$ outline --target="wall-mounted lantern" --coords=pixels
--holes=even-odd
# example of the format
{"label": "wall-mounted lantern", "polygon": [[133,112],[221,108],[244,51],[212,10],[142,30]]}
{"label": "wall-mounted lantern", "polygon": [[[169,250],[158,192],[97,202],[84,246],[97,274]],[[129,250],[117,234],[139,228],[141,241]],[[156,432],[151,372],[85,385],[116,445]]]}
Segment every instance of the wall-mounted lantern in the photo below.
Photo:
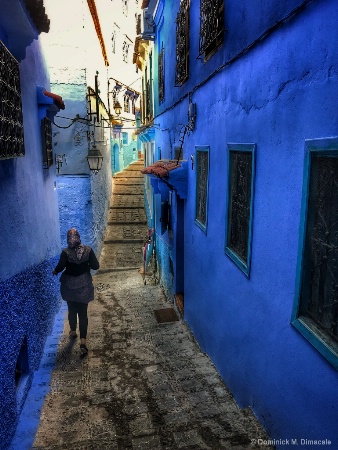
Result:
{"label": "wall-mounted lantern", "polygon": [[190,131],[194,130],[196,121],[196,103],[193,103],[192,100],[192,96],[190,92],[189,96],[188,113],[188,126]]}
{"label": "wall-mounted lantern", "polygon": [[122,107],[118,100],[117,100],[114,105],[114,110],[116,115],[119,116],[121,115],[122,111]]}
{"label": "wall-mounted lantern", "polygon": [[66,156],[65,154],[61,155],[62,154],[56,154],[55,157],[56,168],[58,173],[59,173],[61,166],[62,168],[63,163],[66,163]]}
{"label": "wall-mounted lantern", "polygon": [[92,148],[88,151],[88,154],[86,158],[88,162],[89,167],[92,172],[96,174],[101,170],[103,161],[103,157],[100,151],[96,146],[95,143]]}

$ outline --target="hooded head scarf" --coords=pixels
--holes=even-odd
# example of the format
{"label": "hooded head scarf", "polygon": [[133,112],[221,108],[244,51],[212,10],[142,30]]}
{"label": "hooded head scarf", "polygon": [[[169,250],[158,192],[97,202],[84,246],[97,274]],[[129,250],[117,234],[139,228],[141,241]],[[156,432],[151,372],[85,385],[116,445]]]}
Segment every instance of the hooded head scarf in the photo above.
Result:
{"label": "hooded head scarf", "polygon": [[80,260],[83,254],[84,250],[84,246],[81,242],[80,234],[79,233],[75,228],[72,228],[68,230],[67,235],[67,240],[68,248],[70,249],[74,249],[78,260]]}

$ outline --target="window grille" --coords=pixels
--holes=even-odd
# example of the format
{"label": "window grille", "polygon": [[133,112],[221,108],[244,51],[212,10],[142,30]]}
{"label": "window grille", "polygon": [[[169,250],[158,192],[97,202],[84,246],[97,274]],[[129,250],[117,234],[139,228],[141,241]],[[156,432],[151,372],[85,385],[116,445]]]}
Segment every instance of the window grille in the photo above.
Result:
{"label": "window grille", "polygon": [[[304,237],[299,290],[298,296],[293,314],[293,323],[315,346],[322,353],[338,368],[338,274],[337,270],[338,248],[338,211],[336,206],[338,201],[338,140],[336,140],[334,149],[327,150],[327,143],[321,148],[310,148],[308,156],[308,174],[306,174],[306,186],[308,186],[306,216],[304,220]],[[309,339],[309,331],[312,337]]]}
{"label": "window grille", "polygon": [[151,94],[150,96],[151,88],[151,84],[150,80],[147,80],[146,89],[146,116],[149,121],[151,118]]}
{"label": "window grille", "polygon": [[158,59],[158,77],[159,103],[163,102],[165,97],[164,78],[164,48],[162,43],[162,48],[159,54]]}
{"label": "window grille", "polygon": [[127,63],[128,62],[128,58],[129,46],[127,42],[125,40],[123,43],[122,54],[123,52],[123,61]]}
{"label": "window grille", "polygon": [[128,145],[128,133],[126,132],[122,132],[122,141],[123,145]]}
{"label": "window grille", "polygon": [[240,268],[247,275],[249,275],[251,251],[250,252],[251,236],[251,224],[253,195],[254,161],[253,144],[229,144],[228,189],[228,197],[227,220],[226,243],[225,252]]}
{"label": "window grille", "polygon": [[113,100],[113,104],[114,108],[116,103],[117,103],[118,99],[118,92],[120,92],[116,89],[114,89],[112,93]]}
{"label": "window grille", "polygon": [[46,170],[47,169],[53,164],[53,160],[52,139],[52,131],[51,120],[46,117],[41,120],[41,128],[42,144],[43,162],[43,166]]}
{"label": "window grille", "polygon": [[115,53],[116,51],[116,30],[113,30],[112,35],[112,39],[111,37],[112,43],[112,53]]}
{"label": "window grille", "polygon": [[124,95],[124,112],[129,113],[130,111],[129,95]]}
{"label": "window grille", "polygon": [[141,14],[138,14],[136,17],[136,34],[138,37],[141,33]]}
{"label": "window grille", "polygon": [[148,67],[146,67],[145,70],[145,77],[143,81],[143,86],[145,87],[144,92],[144,109],[145,119],[150,122],[153,118],[153,103],[152,92],[152,88],[151,69],[150,72],[150,76],[149,78],[148,71]]}
{"label": "window grille", "polygon": [[[142,77],[142,92],[140,105],[141,113],[141,123],[145,123],[146,121],[146,81],[145,77]],[[145,76],[147,73],[147,68],[145,68]]]}
{"label": "window grille", "polygon": [[127,16],[128,14],[128,0],[122,0],[122,10],[124,15]]}
{"label": "window grille", "polygon": [[196,197],[195,218],[195,222],[206,234],[207,226],[207,208],[208,190],[209,168],[209,147],[196,147]]}
{"label": "window grille", "polygon": [[190,0],[181,0],[180,7],[176,20],[176,66],[175,85],[180,86],[188,79],[189,75],[189,30]]}
{"label": "window grille", "polygon": [[204,55],[205,60],[206,59],[211,56],[219,48],[223,41],[224,23],[224,0],[201,0],[200,9],[200,26],[199,49],[199,56]]}
{"label": "window grille", "polygon": [[20,81],[19,64],[0,40],[0,159],[7,159],[25,155],[24,142],[23,117],[22,113],[21,96]]}

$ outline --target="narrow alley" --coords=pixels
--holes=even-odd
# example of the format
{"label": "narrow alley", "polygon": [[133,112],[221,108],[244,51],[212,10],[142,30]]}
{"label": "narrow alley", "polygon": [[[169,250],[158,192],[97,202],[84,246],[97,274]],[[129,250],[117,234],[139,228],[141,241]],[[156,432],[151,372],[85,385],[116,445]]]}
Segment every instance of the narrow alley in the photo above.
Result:
{"label": "narrow alley", "polygon": [[[231,0],[0,0],[0,252],[3,262],[0,267],[0,450],[165,450],[267,450],[288,450],[298,444],[304,450],[338,450],[338,269],[338,110],[333,100],[338,93],[338,0],[277,0],[250,2]],[[80,358],[80,340],[84,340],[86,324],[70,340],[66,299],[77,299],[60,280],[65,255],[70,269],[61,280],[74,275],[74,289],[88,288],[89,316],[88,352]],[[72,246],[70,228],[78,230],[82,245]],[[85,320],[86,307],[69,303],[72,329],[72,305]],[[73,262],[68,257],[71,249],[77,253]]]}
{"label": "narrow alley", "polygon": [[[56,361],[50,383],[50,389],[45,398],[33,446],[33,450],[52,449],[107,449],[111,450],[210,449],[242,450],[260,448],[253,443],[267,438],[262,428],[249,409],[241,410],[223,383],[211,361],[200,349],[185,323],[176,314],[171,303],[167,302],[159,285],[151,282],[144,284],[142,273],[142,247],[147,231],[143,205],[143,176],[140,172],[143,162],[139,160],[114,177],[114,186],[100,269],[94,277],[97,298],[89,306],[89,355],[81,360],[78,340],[70,341],[68,323],[64,308],[64,328],[57,348]],[[16,436],[15,442],[24,442],[24,430]],[[171,313],[161,320],[161,312]]]}

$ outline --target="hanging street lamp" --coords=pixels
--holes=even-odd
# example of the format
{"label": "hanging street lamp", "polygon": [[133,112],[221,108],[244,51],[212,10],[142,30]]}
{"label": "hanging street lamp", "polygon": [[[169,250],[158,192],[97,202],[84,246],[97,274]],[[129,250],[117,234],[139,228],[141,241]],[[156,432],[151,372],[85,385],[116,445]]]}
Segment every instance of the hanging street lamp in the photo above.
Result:
{"label": "hanging street lamp", "polygon": [[122,112],[122,107],[118,100],[117,100],[114,105],[114,110],[117,116],[120,116]]}
{"label": "hanging street lamp", "polygon": [[89,167],[92,172],[96,174],[101,170],[103,161],[103,157],[100,151],[96,146],[95,143],[92,148],[88,151],[88,154],[86,158],[88,162]]}

